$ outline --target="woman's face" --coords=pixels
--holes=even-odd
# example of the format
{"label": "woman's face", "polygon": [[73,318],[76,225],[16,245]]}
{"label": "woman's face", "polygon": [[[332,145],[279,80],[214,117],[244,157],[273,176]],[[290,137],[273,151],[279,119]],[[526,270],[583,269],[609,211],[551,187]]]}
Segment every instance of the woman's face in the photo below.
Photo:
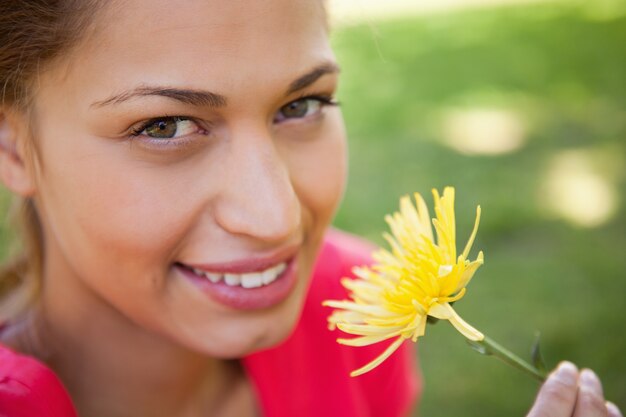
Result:
{"label": "woman's face", "polygon": [[34,104],[35,134],[40,161],[36,169],[36,201],[44,225],[47,286],[55,288],[55,280],[72,289],[53,293],[75,298],[62,301],[66,314],[94,314],[83,319],[97,324],[98,314],[115,315],[194,350],[221,357],[236,357],[281,341],[293,327],[303,303],[317,249],[343,193],[346,164],[344,127],[339,109],[331,104],[337,85],[337,67],[327,37],[321,0],[207,1],[130,0],[110,2],[96,19],[97,27],[68,58],[40,76]]}

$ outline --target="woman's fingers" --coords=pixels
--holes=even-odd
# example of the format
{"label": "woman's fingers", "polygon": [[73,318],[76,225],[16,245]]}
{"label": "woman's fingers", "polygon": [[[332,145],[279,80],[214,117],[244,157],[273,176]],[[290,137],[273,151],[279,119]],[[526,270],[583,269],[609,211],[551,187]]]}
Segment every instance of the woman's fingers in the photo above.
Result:
{"label": "woman's fingers", "polygon": [[623,417],[622,414],[615,404],[611,403],[612,402],[607,402],[606,404],[608,415],[610,417]]}
{"label": "woman's fingers", "polygon": [[579,381],[579,388],[574,417],[608,417],[608,411],[604,397],[601,382],[594,372],[588,369],[584,369],[580,374]]}
{"label": "woman's fingers", "polygon": [[623,417],[619,409],[612,403],[605,401],[601,381],[593,371],[585,369],[579,373],[575,365],[569,362],[562,362],[554,372],[550,375],[541,388],[534,404],[527,417]]}
{"label": "woman's fingers", "polygon": [[534,404],[527,417],[572,417],[575,408],[578,388],[578,370],[575,365],[569,362],[562,362],[558,367],[547,379],[541,388],[538,394]]}

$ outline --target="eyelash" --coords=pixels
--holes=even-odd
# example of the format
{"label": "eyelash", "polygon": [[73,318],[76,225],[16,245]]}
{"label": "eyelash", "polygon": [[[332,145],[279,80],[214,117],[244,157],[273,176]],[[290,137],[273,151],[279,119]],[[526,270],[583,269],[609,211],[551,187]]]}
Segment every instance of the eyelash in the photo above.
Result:
{"label": "eyelash", "polygon": [[287,103],[287,105],[296,101],[308,99],[315,100],[319,101],[322,107],[329,106],[339,106],[342,104],[334,98],[334,96],[322,93],[318,94],[305,94]]}
{"label": "eyelash", "polygon": [[297,101],[306,99],[317,100],[323,105],[335,106],[339,106],[340,102],[336,101],[332,95],[321,93],[318,94],[304,94],[291,101],[287,104]]}

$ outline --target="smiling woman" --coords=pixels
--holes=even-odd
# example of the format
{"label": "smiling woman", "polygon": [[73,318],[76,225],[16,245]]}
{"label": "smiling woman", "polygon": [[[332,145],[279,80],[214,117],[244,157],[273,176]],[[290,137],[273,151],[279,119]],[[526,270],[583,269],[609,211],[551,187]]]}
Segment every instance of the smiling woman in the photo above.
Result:
{"label": "smiling woman", "polygon": [[[318,1],[203,1],[181,2],[132,0],[107,2],[53,1],[37,0],[0,5],[0,78],[4,92],[0,116],[0,178],[23,203],[28,241],[22,258],[2,275],[16,285],[4,295],[1,357],[0,414],[43,415],[50,412],[35,397],[57,404],[52,414],[102,416],[137,415],[163,416],[328,415],[399,415],[407,412],[418,390],[410,350],[369,382],[352,380],[344,372],[357,358],[338,349],[326,328],[321,299],[345,295],[338,282],[354,263],[368,263],[370,245],[327,229],[344,190],[346,165],[345,132],[335,98],[339,69],[329,45],[324,5]],[[369,394],[378,379],[393,375],[397,383],[386,409]],[[319,402],[319,396],[343,393],[341,402]],[[12,395],[15,384],[29,388],[31,396]]]}

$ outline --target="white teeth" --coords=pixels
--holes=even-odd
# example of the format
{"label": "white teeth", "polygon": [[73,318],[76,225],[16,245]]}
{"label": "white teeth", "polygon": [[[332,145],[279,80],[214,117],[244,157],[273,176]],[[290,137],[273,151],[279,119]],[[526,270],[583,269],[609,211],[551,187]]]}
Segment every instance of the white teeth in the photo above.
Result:
{"label": "white teeth", "polygon": [[283,273],[287,268],[287,264],[283,262],[275,266],[259,272],[246,273],[242,274],[237,274],[229,273],[223,274],[208,272],[193,268],[193,271],[196,275],[203,276],[213,283],[217,283],[223,280],[228,286],[240,286],[244,288],[257,288],[265,285],[269,285],[277,279],[279,275]]}
{"label": "white teeth", "polygon": [[219,282],[222,278],[222,276],[221,274],[213,273],[207,273],[203,274],[212,282],[215,283]]}
{"label": "white teeth", "polygon": [[280,274],[284,271],[286,267],[286,263],[282,263],[278,265],[268,269],[262,272],[262,276],[263,284],[267,285],[275,281]]}
{"label": "white teeth", "polygon": [[267,285],[274,281],[276,279],[277,275],[274,270],[274,268],[271,268],[261,273],[263,285]]}
{"label": "white teeth", "polygon": [[236,286],[240,285],[241,281],[241,276],[237,274],[224,274],[224,279],[227,285],[232,286]]}
{"label": "white teeth", "polygon": [[259,287],[263,285],[262,277],[262,273],[247,273],[241,275],[241,286],[244,288],[254,288]]}

